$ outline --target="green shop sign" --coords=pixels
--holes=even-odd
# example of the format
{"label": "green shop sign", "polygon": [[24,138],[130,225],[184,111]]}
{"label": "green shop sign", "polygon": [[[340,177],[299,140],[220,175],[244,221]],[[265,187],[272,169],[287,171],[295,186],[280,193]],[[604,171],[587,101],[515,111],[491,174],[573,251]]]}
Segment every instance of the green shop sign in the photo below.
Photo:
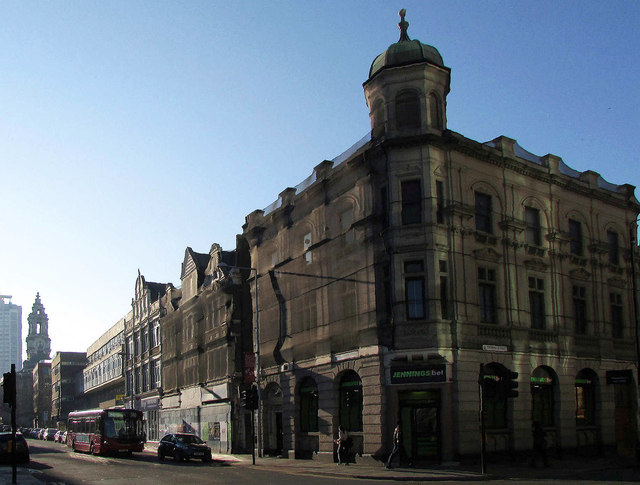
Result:
{"label": "green shop sign", "polygon": [[391,366],[391,384],[425,383],[429,383],[446,382],[446,370],[445,365],[414,365],[412,366],[405,365],[401,366]]}

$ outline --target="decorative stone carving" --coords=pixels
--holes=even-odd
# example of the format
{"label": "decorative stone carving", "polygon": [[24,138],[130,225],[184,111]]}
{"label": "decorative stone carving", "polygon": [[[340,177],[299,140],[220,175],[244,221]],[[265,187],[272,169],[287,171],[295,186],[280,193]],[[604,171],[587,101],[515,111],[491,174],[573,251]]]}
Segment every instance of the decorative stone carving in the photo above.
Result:
{"label": "decorative stone carving", "polygon": [[493,262],[498,262],[502,259],[502,255],[492,248],[481,248],[483,249],[474,250],[473,253],[475,258],[479,260],[483,260]]}

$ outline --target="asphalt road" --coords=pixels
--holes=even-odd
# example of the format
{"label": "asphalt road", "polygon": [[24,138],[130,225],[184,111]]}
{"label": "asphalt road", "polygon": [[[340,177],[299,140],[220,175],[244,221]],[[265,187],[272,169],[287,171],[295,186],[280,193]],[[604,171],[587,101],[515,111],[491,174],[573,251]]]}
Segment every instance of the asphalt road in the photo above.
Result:
{"label": "asphalt road", "polygon": [[[394,479],[384,479],[385,472],[381,469],[379,479],[360,478],[335,472],[344,470],[331,465],[315,468],[307,466],[289,466],[280,461],[280,466],[271,466],[263,464],[213,462],[207,464],[199,462],[175,463],[169,458],[161,464],[153,453],[135,454],[131,457],[123,456],[95,456],[83,453],[75,453],[64,445],[36,440],[28,440],[31,453],[31,463],[25,468],[21,466],[19,483],[31,485],[43,482],[53,484],[152,485],[179,485],[200,483],[213,484],[219,483],[248,485],[299,484],[309,485],[351,483],[366,485],[398,483],[398,479],[405,483],[457,483],[461,480],[443,480],[432,476],[430,481],[423,478],[413,480],[406,476]],[[482,476],[477,480],[465,480],[466,483],[513,484],[515,479],[519,485],[549,483],[565,485],[604,484],[639,484],[640,471],[637,467],[609,468],[600,470],[591,470],[583,474],[576,470],[568,476],[558,477],[513,476],[502,474],[500,480]],[[0,483],[11,483],[10,467],[1,467]]]}
{"label": "asphalt road", "polygon": [[[274,470],[270,468],[243,464],[227,464],[216,462],[207,464],[196,461],[184,463],[174,463],[170,458],[161,463],[154,455],[147,453],[136,453],[132,457],[122,456],[95,456],[83,453],[75,453],[65,446],[57,443],[34,440],[28,440],[31,453],[31,462],[28,467],[39,480],[49,483],[117,485],[121,484],[152,485],[166,484],[179,485],[195,483],[220,484],[266,485],[273,483],[288,485],[304,483],[310,485],[354,481],[351,477],[328,477],[321,474],[315,476],[306,471],[298,469],[284,470]],[[380,484],[386,481],[375,480],[371,481],[357,480],[363,484]]]}

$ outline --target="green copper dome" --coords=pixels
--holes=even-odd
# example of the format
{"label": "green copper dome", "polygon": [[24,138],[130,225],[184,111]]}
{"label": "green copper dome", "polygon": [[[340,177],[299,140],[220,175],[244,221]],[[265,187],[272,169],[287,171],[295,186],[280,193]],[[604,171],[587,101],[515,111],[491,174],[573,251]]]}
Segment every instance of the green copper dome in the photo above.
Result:
{"label": "green copper dome", "polygon": [[386,68],[424,62],[428,62],[437,66],[444,67],[443,59],[436,48],[422,43],[418,40],[411,40],[406,32],[409,24],[405,19],[406,12],[403,8],[399,13],[401,20],[398,25],[401,32],[399,41],[391,46],[384,52],[375,58],[371,66],[369,74],[369,79],[382,70]]}

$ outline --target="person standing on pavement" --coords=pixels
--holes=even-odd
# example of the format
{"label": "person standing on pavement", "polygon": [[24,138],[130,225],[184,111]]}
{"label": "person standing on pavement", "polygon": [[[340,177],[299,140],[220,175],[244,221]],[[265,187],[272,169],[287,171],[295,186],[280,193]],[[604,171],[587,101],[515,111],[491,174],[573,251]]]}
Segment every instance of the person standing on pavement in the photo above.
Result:
{"label": "person standing on pavement", "polygon": [[396,455],[400,455],[401,445],[401,434],[402,434],[400,421],[398,419],[393,435],[393,446],[392,451],[388,458],[386,465],[388,469],[392,468],[391,464]]}
{"label": "person standing on pavement", "polygon": [[541,458],[545,467],[548,467],[548,462],[546,448],[546,433],[543,428],[541,424],[537,420],[533,424],[532,434],[533,432],[533,454],[530,466],[537,466],[538,459]]}
{"label": "person standing on pavement", "polygon": [[346,454],[347,448],[348,434],[342,425],[339,425],[338,430],[338,439],[336,440],[337,446],[338,444],[337,451],[338,465],[343,463],[348,465],[347,457]]}

